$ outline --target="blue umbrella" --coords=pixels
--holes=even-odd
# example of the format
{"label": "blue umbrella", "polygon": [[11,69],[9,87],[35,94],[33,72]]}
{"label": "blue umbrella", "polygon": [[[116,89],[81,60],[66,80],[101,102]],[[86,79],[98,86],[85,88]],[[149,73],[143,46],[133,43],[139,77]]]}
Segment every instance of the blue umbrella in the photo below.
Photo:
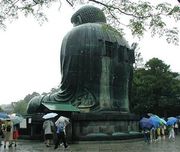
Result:
{"label": "blue umbrella", "polygon": [[177,118],[173,117],[169,117],[167,123],[168,126],[175,125],[173,124],[177,122]]}
{"label": "blue umbrella", "polygon": [[3,120],[8,119],[9,118],[8,114],[4,112],[0,112],[0,119]]}
{"label": "blue umbrella", "polygon": [[142,129],[147,128],[148,129],[152,128],[153,125],[151,120],[147,118],[143,117],[140,121],[140,125]]}
{"label": "blue umbrella", "polygon": [[160,122],[161,122],[160,118],[156,115],[152,115],[149,119],[151,120],[154,127],[157,128],[160,126]]}

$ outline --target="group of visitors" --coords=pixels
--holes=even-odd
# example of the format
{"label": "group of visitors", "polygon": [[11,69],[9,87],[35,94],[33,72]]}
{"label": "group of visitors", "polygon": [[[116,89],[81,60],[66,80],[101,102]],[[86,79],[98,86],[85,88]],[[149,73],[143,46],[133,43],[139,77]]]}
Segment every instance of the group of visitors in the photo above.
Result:
{"label": "group of visitors", "polygon": [[50,119],[46,119],[43,124],[44,133],[45,143],[47,147],[50,147],[50,144],[54,144],[54,149],[57,149],[61,142],[63,143],[64,147],[65,148],[69,147],[68,146],[66,138],[66,127],[69,122],[68,120],[68,122],[64,121],[60,121],[61,116],[57,121],[54,122],[50,117]]}
{"label": "group of visitors", "polygon": [[172,125],[167,126],[165,125],[161,125],[158,127],[153,127],[149,129],[147,128],[143,128],[143,130],[144,138],[145,142],[150,143],[157,142],[155,141],[165,140],[167,135],[168,137],[168,139],[174,141],[175,141],[175,135],[179,134],[178,133],[178,124],[177,122]]}
{"label": "group of visitors", "polygon": [[[14,125],[12,121],[9,119],[5,119],[7,120],[1,120],[0,125],[0,127],[1,137],[4,139],[4,147],[5,149],[8,143],[8,147],[12,147],[13,143],[16,148],[17,144],[18,143],[16,143],[19,136],[19,131],[18,127],[19,128],[18,124]],[[1,147],[3,144],[1,143],[0,144]]]}

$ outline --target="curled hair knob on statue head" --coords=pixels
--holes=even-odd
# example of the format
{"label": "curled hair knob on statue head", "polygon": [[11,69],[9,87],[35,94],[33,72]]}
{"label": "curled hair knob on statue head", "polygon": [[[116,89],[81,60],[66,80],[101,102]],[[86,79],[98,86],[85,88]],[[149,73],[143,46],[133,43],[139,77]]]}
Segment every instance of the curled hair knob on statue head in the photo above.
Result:
{"label": "curled hair knob on statue head", "polygon": [[72,22],[74,26],[77,26],[82,24],[89,23],[102,22],[106,23],[106,18],[102,10],[96,7],[88,5],[89,6],[85,6],[76,11],[71,18],[71,24]]}

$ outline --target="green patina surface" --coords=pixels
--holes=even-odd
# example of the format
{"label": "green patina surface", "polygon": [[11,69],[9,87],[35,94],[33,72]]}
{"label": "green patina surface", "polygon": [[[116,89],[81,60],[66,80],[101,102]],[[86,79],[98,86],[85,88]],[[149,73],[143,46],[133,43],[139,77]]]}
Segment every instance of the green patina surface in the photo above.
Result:
{"label": "green patina surface", "polygon": [[49,109],[49,110],[56,111],[66,111],[75,112],[79,112],[80,110],[79,109],[75,107],[70,104],[66,103],[52,102],[48,102],[50,103],[42,103],[42,105],[43,105]]}
{"label": "green patina surface", "polygon": [[80,9],[72,16],[71,21],[74,26],[71,31],[67,33],[62,42],[61,48],[60,61],[61,77],[62,75],[61,83],[58,91],[41,97],[32,99],[28,107],[28,113],[34,113],[39,112],[37,107],[42,104],[52,102],[49,106],[56,107],[56,102],[62,103],[65,105],[60,106],[59,109],[64,106],[66,109],[66,103],[71,103],[68,105],[71,110],[70,104],[78,108],[83,112],[113,111],[120,112],[129,112],[129,93],[131,88],[132,74],[134,59],[134,51],[129,46],[126,40],[112,27],[106,23],[106,19],[105,16],[101,10],[93,6],[87,6]]}

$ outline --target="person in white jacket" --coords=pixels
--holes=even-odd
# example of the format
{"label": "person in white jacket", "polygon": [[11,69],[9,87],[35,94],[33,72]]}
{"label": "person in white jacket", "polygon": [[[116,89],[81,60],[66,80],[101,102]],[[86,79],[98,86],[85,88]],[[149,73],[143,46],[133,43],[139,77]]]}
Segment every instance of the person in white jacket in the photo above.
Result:
{"label": "person in white jacket", "polygon": [[175,136],[174,127],[172,124],[171,127],[170,125],[168,131],[169,129],[169,139],[172,139],[174,141],[175,140]]}
{"label": "person in white jacket", "polygon": [[53,132],[52,128],[54,127],[54,122],[53,124],[52,120],[48,120],[50,119],[46,120],[45,120],[43,124],[44,133],[45,137],[45,142],[47,147],[51,146],[50,145],[50,142],[53,138]]}

